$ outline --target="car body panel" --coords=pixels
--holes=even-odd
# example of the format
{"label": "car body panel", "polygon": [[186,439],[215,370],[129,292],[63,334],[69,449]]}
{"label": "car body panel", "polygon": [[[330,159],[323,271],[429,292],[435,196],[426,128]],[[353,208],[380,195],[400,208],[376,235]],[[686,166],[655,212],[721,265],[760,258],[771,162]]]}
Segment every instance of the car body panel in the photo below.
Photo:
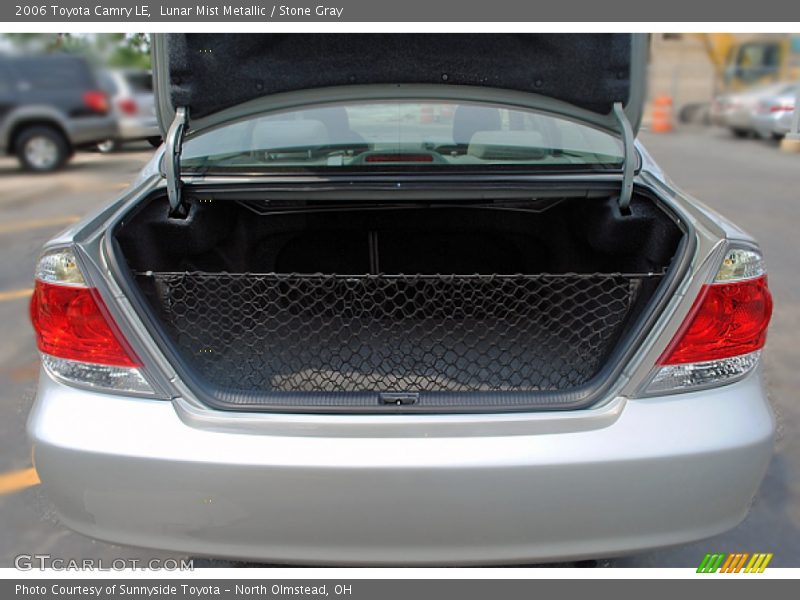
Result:
{"label": "car body panel", "polygon": [[[154,93],[139,89],[135,89],[129,80],[130,77],[149,76],[148,71],[114,69],[104,71],[101,80],[111,96],[111,105],[117,120],[118,131],[117,139],[124,141],[144,139],[161,135],[156,114]],[[131,100],[135,102],[136,110],[135,114],[128,114],[119,109],[120,100]]]}
{"label": "car body panel", "polygon": [[755,110],[752,118],[755,131],[761,138],[781,137],[789,133],[793,114],[793,110],[774,110],[778,108],[794,107],[797,95],[798,85],[784,90],[779,94],[763,97]]}
{"label": "car body panel", "polygon": [[[82,92],[98,88],[88,67],[81,58],[57,55],[25,58],[11,57],[0,59],[0,74],[6,78],[9,84],[0,94],[0,150],[13,152],[11,135],[18,127],[28,123],[48,124],[63,132],[68,142],[74,146],[89,145],[116,135],[117,129],[116,122],[112,114],[100,115],[87,112],[81,97]],[[36,68],[36,64],[51,69],[72,69],[81,74],[83,79],[73,81],[75,86],[40,86],[41,81],[34,79],[32,84],[26,77],[26,71]]]}
{"label": "car body panel", "polygon": [[55,126],[65,134],[68,142],[74,146],[87,146],[116,135],[118,131],[117,123],[112,115],[85,116],[78,118],[68,118],[64,113],[54,106],[42,104],[20,106],[8,112],[0,124],[0,151],[13,151],[11,138],[12,132],[20,126],[29,123],[49,124]]}
{"label": "car body panel", "polygon": [[[122,543],[201,554],[284,562],[344,564],[488,564],[607,556],[707,537],[736,525],[745,515],[771,456],[774,425],[759,372],[742,381],[704,392],[628,401],[590,429],[553,431],[520,427],[513,435],[487,430],[484,434],[426,437],[396,430],[386,438],[369,426],[385,417],[378,415],[360,417],[369,436],[328,436],[314,429],[258,434],[201,428],[183,420],[171,402],[117,397],[76,390],[42,375],[37,403],[28,420],[36,467],[65,524],[85,534]],[[590,410],[573,418],[591,421]]]}
{"label": "car body panel", "polygon": [[68,132],[73,144],[77,146],[86,146],[94,144],[99,140],[106,139],[110,131],[113,137],[118,130],[117,125],[111,118],[102,117],[88,117],[77,120],[73,120],[68,123]]}
{"label": "car body panel", "polygon": [[[756,112],[752,118],[753,128],[758,137],[765,139],[776,137],[781,137],[788,132],[788,126],[782,132],[781,127],[783,114],[779,113],[768,113]],[[788,124],[789,119],[784,119]]]}
{"label": "car body panel", "polygon": [[741,92],[727,94],[717,97],[712,105],[712,112],[711,119],[715,124],[727,127],[732,130],[744,133],[757,132],[755,121],[759,104],[764,100],[783,93],[785,89],[791,85],[783,82],[761,86]]}
{"label": "car body panel", "polygon": [[784,111],[779,118],[775,120],[773,127],[773,134],[780,136],[788,135],[792,131],[792,127],[794,115],[790,112]]}

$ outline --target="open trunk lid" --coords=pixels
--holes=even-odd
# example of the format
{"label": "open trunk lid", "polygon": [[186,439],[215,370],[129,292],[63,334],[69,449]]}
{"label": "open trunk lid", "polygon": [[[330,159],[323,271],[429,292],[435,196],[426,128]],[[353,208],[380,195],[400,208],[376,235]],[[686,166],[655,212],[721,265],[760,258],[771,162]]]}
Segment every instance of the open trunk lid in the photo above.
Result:
{"label": "open trunk lid", "polygon": [[618,129],[612,106],[619,102],[635,133],[641,120],[648,40],[645,34],[220,34],[180,33],[155,35],[153,47],[155,90],[162,133],[166,135],[178,107],[185,107],[191,118],[191,132],[196,132],[235,118],[230,109],[240,104],[274,94],[309,89],[370,84],[432,84],[488,87],[526,92],[576,107],[575,117],[613,131]]}
{"label": "open trunk lid", "polygon": [[396,94],[399,86],[407,85],[444,87],[460,100],[471,101],[476,89],[489,88],[524,94],[536,108],[552,111],[619,135],[623,140],[624,154],[619,204],[624,210],[630,201],[635,158],[634,137],[641,121],[646,63],[647,36],[639,34],[309,34],[180,34],[157,34],[154,40],[154,85],[158,119],[166,144],[165,170],[172,214],[181,214],[181,148],[184,140],[208,129],[267,111],[269,104],[264,99],[286,93],[309,92],[309,104],[320,103],[320,90],[333,88],[355,90],[362,86],[374,97],[376,87],[386,86],[386,97]]}

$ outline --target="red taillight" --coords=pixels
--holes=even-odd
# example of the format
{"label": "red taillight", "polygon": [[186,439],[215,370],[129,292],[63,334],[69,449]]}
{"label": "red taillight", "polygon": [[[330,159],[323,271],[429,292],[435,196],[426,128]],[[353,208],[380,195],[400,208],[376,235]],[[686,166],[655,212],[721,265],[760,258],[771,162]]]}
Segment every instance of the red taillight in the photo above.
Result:
{"label": "red taillight", "polygon": [[107,112],[109,107],[107,97],[104,92],[97,90],[85,91],[82,96],[84,104],[92,111],[103,114]]}
{"label": "red taillight", "polygon": [[792,105],[775,105],[770,108],[770,112],[789,112],[794,111],[795,107]]}
{"label": "red taillight", "polygon": [[36,332],[37,344],[40,351],[52,356],[82,362],[123,367],[137,367],[142,366],[135,354],[124,342],[99,295],[92,288],[58,285],[37,280],[30,306],[31,321]]}
{"label": "red taillight", "polygon": [[658,365],[673,365],[717,360],[746,354],[761,349],[766,341],[766,333],[772,310],[772,298],[768,288],[766,274],[753,279],[724,283],[705,284],[684,323],[658,361]]}
{"label": "red taillight", "polygon": [[138,109],[137,103],[133,99],[129,98],[124,98],[117,101],[117,107],[121,113],[129,115],[134,115],[137,113]]}

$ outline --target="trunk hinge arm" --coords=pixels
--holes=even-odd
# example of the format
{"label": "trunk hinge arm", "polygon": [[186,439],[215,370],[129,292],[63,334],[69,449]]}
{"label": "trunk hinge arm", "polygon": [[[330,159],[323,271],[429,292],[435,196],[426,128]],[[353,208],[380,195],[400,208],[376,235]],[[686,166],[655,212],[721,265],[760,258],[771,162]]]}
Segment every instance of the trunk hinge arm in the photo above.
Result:
{"label": "trunk hinge arm", "polygon": [[633,184],[633,178],[636,160],[635,148],[633,130],[628,120],[621,103],[618,102],[613,104],[613,112],[623,137],[623,148],[624,152],[622,186],[618,201],[619,206],[621,211],[627,211],[631,200]]}
{"label": "trunk hinge arm", "polygon": [[181,178],[181,155],[183,139],[188,125],[188,109],[184,107],[178,107],[175,112],[175,116],[168,131],[166,140],[165,171],[167,182],[167,191],[170,208],[170,216],[183,218],[186,214],[186,208],[182,201],[181,194],[182,183]]}

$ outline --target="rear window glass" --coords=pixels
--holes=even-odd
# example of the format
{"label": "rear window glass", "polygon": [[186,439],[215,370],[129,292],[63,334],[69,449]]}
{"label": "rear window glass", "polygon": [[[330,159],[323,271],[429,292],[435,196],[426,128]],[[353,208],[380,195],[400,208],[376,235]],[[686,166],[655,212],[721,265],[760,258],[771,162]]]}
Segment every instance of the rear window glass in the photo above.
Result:
{"label": "rear window glass", "polygon": [[317,169],[337,169],[352,168],[373,170],[378,168],[439,169],[577,165],[620,166],[624,152],[621,142],[617,137],[580,123],[546,114],[494,104],[404,100],[329,104],[306,109],[280,112],[224,126],[186,141],[182,154],[184,168]]}

